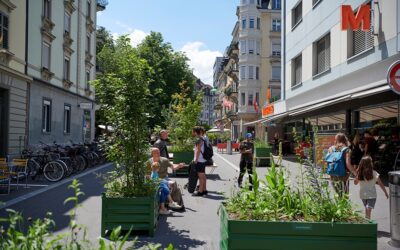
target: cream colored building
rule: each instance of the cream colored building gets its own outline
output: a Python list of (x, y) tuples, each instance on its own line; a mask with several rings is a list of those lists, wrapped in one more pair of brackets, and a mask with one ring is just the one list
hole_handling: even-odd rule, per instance
[[(232, 45), (236, 45), (238, 49), (237, 53), (226, 53), (227, 60), (224, 66), (226, 74), (220, 77), (225, 84), (224, 86), (234, 86), (234, 89), (237, 93), (237, 119), (231, 123), (232, 130), (238, 132), (232, 137), (243, 137), (247, 133), (253, 133), (258, 139), (263, 139), (265, 134), (266, 128), (261, 125), (256, 125), (255, 121), (261, 118), (263, 106), (271, 100), (267, 101), (267, 90), (271, 87), (271, 92), (272, 101), (280, 99), (280, 77), (281, 73), (280, 58), (280, 54), (281, 2), (280, 0), (241, 0), (237, 11), (238, 21), (232, 34), (233, 37), (231, 45), (228, 49), (229, 52)], [(236, 71), (232, 75), (232, 69)], [(232, 82), (237, 85), (231, 85)]]
[(0, 3), (0, 157), (4, 157), (9, 154), (18, 154), (25, 145), (27, 136), (28, 125), (28, 84), (33, 80), (26, 75), (26, 65), (25, 61), (26, 55), (26, 0), (1, 0)]

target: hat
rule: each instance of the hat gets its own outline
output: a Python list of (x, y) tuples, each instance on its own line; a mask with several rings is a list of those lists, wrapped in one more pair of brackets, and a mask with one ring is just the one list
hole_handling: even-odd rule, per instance
[(247, 133), (246, 136), (246, 138), (252, 138), (252, 134), (251, 133)]

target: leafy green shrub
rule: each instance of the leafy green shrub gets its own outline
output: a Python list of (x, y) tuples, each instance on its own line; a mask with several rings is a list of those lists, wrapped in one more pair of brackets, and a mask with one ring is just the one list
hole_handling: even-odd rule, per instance
[[(264, 180), (259, 180), (255, 169), (253, 172), (253, 186), (252, 191), (247, 187), (234, 194), (227, 201), (226, 208), (231, 218), (243, 220), (289, 221), (328, 222), (365, 222), (365, 219), (357, 212), (353, 209), (351, 201), (345, 196), (341, 197), (336, 194), (332, 194), (326, 181), (321, 181), (320, 174), (315, 169), (311, 167), (305, 171), (300, 163), (301, 172), (300, 181), (300, 187), (295, 187), (291, 186), (288, 181), (282, 166), (276, 167), (274, 161), (271, 161), (271, 167), (266, 175)], [(265, 189), (260, 188), (263, 183)]]
[[(9, 218), (0, 218), (0, 221), (8, 224), (6, 230), (1, 225), (0, 230), (0, 249), (15, 250), (40, 250), (57, 249), (74, 250), (83, 249), (87, 250), (94, 249), (103, 250), (120, 249), (124, 249), (130, 232), (123, 236), (121, 230), (120, 226), (114, 229), (111, 233), (109, 237), (110, 242), (108, 244), (103, 238), (99, 238), (99, 247), (96, 249), (86, 237), (87, 233), (87, 228), (83, 225), (76, 224), (76, 212), (79, 206), (79, 197), (85, 194), (80, 189), (81, 185), (75, 178), (69, 187), (74, 190), (74, 196), (67, 198), (64, 203), (72, 202), (74, 206), (70, 213), (69, 232), (57, 235), (52, 234), (52, 230), (55, 226), (55, 222), (51, 218), (52, 213), (48, 213), (44, 219), (38, 219), (30, 223), (25, 233), (23, 227), (24, 219), (21, 213), (13, 210), (7, 210), (9, 214)], [(159, 244), (148, 244), (147, 249), (158, 249), (162, 246)], [(167, 250), (174, 250), (172, 244), (170, 244)], [(134, 249), (135, 239), (129, 249)]]
[(171, 152), (177, 152), (192, 151), (194, 143), (192, 135), (192, 131), (193, 127), (197, 125), (199, 117), (202, 107), (202, 94), (200, 93), (195, 96), (195, 98), (191, 98), (190, 93), (190, 88), (185, 87), (185, 83), (180, 84), (181, 92), (173, 95), (173, 102), (168, 113), (168, 118), (166, 118), (167, 128), (169, 132), (169, 136), (172, 142)]
[(254, 146), (257, 148), (271, 148), (271, 147), (268, 143), (263, 140), (256, 140)]

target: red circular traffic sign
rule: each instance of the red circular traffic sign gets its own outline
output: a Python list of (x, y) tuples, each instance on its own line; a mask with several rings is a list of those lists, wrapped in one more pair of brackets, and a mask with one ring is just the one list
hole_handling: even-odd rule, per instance
[(396, 93), (400, 95), (400, 61), (396, 61), (390, 66), (388, 71), (387, 76), (388, 83), (392, 90)]

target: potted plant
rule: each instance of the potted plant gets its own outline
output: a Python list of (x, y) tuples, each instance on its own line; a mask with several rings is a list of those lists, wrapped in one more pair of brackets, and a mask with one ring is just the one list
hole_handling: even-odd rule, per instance
[(105, 47), (99, 55), (103, 63), (107, 63), (112, 66), (104, 68), (104, 73), (95, 81), (96, 95), (103, 111), (107, 124), (113, 127), (113, 133), (108, 134), (105, 138), (105, 149), (108, 159), (115, 162), (116, 167), (106, 178), (105, 186), (107, 190), (102, 196), (101, 236), (104, 236), (106, 232), (121, 225), (121, 230), (146, 230), (153, 236), (157, 222), (158, 214), (158, 184), (145, 178), (148, 171), (145, 163), (148, 158), (148, 143), (146, 107), (148, 103), (148, 86), (149, 78), (147, 74), (149, 68), (146, 61), (139, 59), (136, 51), (130, 44), (129, 39), (120, 36), (113, 51)]
[[(297, 187), (293, 187), (289, 183), (282, 167), (276, 167), (273, 160), (264, 180), (259, 180), (255, 171), (253, 171), (253, 189), (244, 188), (235, 194), (219, 207), (221, 236), (220, 249), (248, 249), (251, 244), (251, 249), (296, 249), (300, 248), (305, 249), (377, 249), (377, 224), (367, 220), (355, 211), (348, 197), (340, 197), (332, 193), (327, 182), (321, 181), (320, 174), (312, 167), (305, 168), (300, 163), (300, 179)], [(265, 184), (265, 189), (261, 189), (261, 183)]]
[[(172, 144), (170, 151), (173, 152), (173, 161), (176, 163), (184, 163), (189, 164), (193, 159), (193, 148), (194, 144), (192, 134), (193, 127), (196, 126), (201, 111), (202, 95), (200, 94), (195, 94), (193, 99), (190, 93), (190, 89), (186, 87), (184, 83), (180, 84), (181, 92), (173, 95), (173, 102), (170, 109), (168, 121), (167, 127)], [(187, 171), (187, 167), (177, 171)]]

